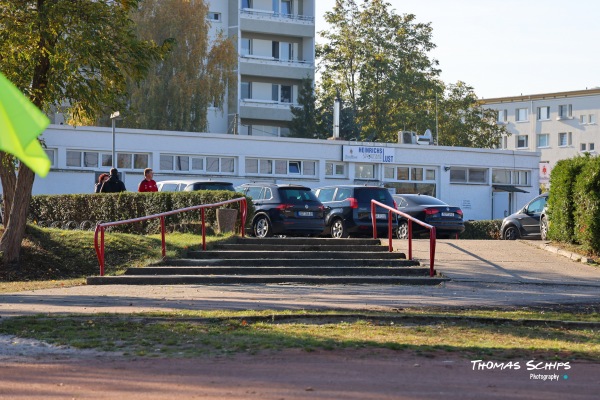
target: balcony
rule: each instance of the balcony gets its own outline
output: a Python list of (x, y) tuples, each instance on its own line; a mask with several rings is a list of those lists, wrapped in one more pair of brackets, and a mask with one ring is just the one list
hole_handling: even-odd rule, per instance
[(255, 99), (240, 99), (240, 117), (243, 118), (258, 120), (264, 120), (287, 121), (291, 120), (292, 116), (290, 108), (294, 103), (283, 103), (271, 100)]
[(255, 32), (276, 35), (281, 35), (297, 37), (309, 37), (311, 38), (315, 36), (315, 18), (311, 16), (284, 14), (266, 10), (250, 9), (242, 9), (240, 12), (240, 31)]
[(312, 78), (314, 73), (314, 63), (300, 60), (283, 60), (272, 57), (255, 55), (241, 55), (239, 61), (241, 75), (260, 76), (266, 76), (274, 78), (291, 79), (295, 79), (300, 80), (308, 76)]

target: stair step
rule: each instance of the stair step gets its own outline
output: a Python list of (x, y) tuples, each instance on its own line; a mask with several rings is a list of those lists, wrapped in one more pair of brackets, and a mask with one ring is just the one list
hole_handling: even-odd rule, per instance
[(289, 276), (293, 275), (334, 276), (429, 276), (429, 268), (421, 267), (402, 267), (398, 268), (382, 267), (290, 267), (283, 266), (275, 267), (215, 267), (211, 266), (201, 267), (161, 266), (162, 267), (150, 266), (152, 267), (132, 268), (127, 269), (124, 275), (268, 275), (272, 276), (279, 275)]
[(369, 284), (392, 285), (437, 285), (450, 279), (442, 277), (414, 277), (380, 276), (375, 277), (367, 276), (309, 276), (289, 275), (265, 276), (247, 275), (243, 276), (221, 275), (204, 276), (182, 275), (173, 275), (151, 276), (119, 275), (121, 276), (95, 276), (87, 278), (87, 284), (96, 285), (128, 284), (133, 285), (166, 285), (189, 284), (272, 284), (276, 283), (285, 284), (315, 284), (319, 285), (338, 284)]
[(256, 243), (241, 243), (237, 244), (218, 244), (213, 247), (213, 249), (223, 250), (246, 251), (320, 251), (343, 251), (359, 253), (368, 252), (384, 252), (388, 251), (388, 247), (377, 245), (356, 245), (318, 244), (284, 244)]
[(379, 239), (365, 238), (346, 238), (342, 239), (324, 238), (313, 237), (309, 238), (301, 238), (297, 237), (291, 238), (283, 238), (273, 237), (271, 238), (235, 237), (228, 241), (228, 243), (241, 244), (249, 243), (256, 244), (275, 244), (284, 245), (288, 244), (303, 245), (325, 245), (323, 244), (332, 245), (346, 246), (373, 245), (381, 245), (381, 241)]
[(405, 254), (400, 252), (374, 252), (356, 253), (348, 251), (329, 251), (325, 252), (313, 251), (267, 251), (245, 250), (209, 250), (207, 251), (190, 251), (187, 257), (201, 259), (267, 259), (271, 258), (304, 259), (320, 258), (325, 259), (351, 259), (358, 257), (365, 259), (381, 258), (382, 259), (406, 259)]
[[(329, 259), (286, 259), (270, 258), (268, 259), (260, 259), (259, 263), (261, 267), (276, 267), (280, 266), (295, 267), (299, 266), (312, 267), (325, 267), (332, 266), (355, 267), (402, 267), (417, 266), (421, 264), (416, 260), (396, 259), (347, 259), (343, 260)], [(223, 266), (246, 267), (252, 267), (257, 266), (257, 259), (238, 259), (234, 260), (222, 259), (168, 259), (154, 266)]]

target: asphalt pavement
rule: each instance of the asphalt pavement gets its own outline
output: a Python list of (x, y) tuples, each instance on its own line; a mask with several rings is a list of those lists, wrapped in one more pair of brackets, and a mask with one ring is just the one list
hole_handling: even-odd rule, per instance
[[(252, 310), (314, 309), (391, 310), (412, 307), (542, 307), (562, 305), (600, 305), (600, 268), (542, 249), (539, 241), (441, 240), (437, 242), (435, 269), (452, 280), (435, 286), (371, 285), (294, 285), (289, 284), (137, 286), (127, 285), (89, 285), (11, 293), (0, 295), (0, 317), (54, 313), (120, 313), (189, 310)], [(413, 256), (425, 265), (429, 265), (429, 240), (414, 240)], [(407, 241), (394, 240), (394, 249), (407, 252)]]

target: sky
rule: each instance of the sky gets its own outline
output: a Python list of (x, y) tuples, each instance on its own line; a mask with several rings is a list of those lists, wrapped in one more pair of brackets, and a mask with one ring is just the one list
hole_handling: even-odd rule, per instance
[[(415, 14), (417, 22), (430, 23), (433, 29), (433, 42), (437, 47), (429, 55), (438, 60), (442, 80), (447, 83), (462, 81), (473, 87), (479, 98), (490, 98), (581, 90), (600, 86), (600, 1), (593, 0), (388, 0), (396, 14)], [(335, 6), (335, 0), (316, 0), (316, 21), (317, 43), (323, 43), (317, 33), (328, 28), (323, 16)]]

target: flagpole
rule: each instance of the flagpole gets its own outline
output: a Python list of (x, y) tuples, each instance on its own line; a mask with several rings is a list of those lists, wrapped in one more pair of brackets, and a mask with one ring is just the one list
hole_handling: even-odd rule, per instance
[(112, 122), (112, 168), (116, 168), (117, 163), (116, 162), (116, 158), (115, 137), (115, 132), (116, 120), (121, 118), (120, 117), (120, 111), (116, 111), (111, 114), (110, 118)]

